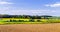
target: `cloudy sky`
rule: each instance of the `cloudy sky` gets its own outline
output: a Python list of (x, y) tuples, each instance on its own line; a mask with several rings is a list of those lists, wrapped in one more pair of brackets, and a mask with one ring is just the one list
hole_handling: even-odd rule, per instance
[(0, 0), (0, 14), (4, 14), (17, 15), (47, 15), (60, 16), (60, 0)]

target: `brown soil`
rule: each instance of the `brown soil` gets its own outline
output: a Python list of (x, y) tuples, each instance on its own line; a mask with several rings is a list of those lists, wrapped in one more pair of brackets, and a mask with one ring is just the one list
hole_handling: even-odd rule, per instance
[(20, 24), (8, 25), (0, 25), (0, 32), (60, 32), (60, 23), (56, 23), (54, 24)]

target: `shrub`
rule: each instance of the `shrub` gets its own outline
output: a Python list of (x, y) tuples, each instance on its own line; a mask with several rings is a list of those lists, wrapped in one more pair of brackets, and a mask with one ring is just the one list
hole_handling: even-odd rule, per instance
[(16, 20), (12, 20), (12, 22), (18, 22)]
[(41, 22), (43, 21), (37, 20), (37, 22)]
[(20, 22), (26, 22), (23, 20), (17, 20)]
[(34, 19), (30, 19), (29, 22), (34, 22)]

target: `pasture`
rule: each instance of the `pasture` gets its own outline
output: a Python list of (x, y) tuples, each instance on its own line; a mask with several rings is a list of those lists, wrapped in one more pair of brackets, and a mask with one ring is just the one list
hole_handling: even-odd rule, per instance
[(38, 24), (49, 23), (60, 23), (60, 19), (26, 19), (14, 18), (0, 18), (0, 24)]

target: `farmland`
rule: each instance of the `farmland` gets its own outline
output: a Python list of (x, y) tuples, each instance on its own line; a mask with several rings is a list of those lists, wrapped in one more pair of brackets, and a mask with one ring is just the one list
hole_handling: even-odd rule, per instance
[(0, 20), (0, 24), (38, 24), (49, 23), (60, 23), (60, 19), (26, 19), (14, 18), (1, 18)]
[(36, 16), (24, 15), (0, 15), (0, 24), (38, 24), (51, 23), (60, 23), (60, 17), (56, 17), (47, 15), (40, 16)]
[(4, 16), (2, 17), (1, 15), (0, 20), (0, 32), (60, 32), (60, 18), (59, 17), (55, 17), (47, 16), (48, 17), (44, 16), (43, 17), (39, 16)]
[(51, 24), (14, 24), (10, 25), (12, 24), (8, 25), (0, 25), (0, 32), (60, 32), (60, 23), (53, 23)]

